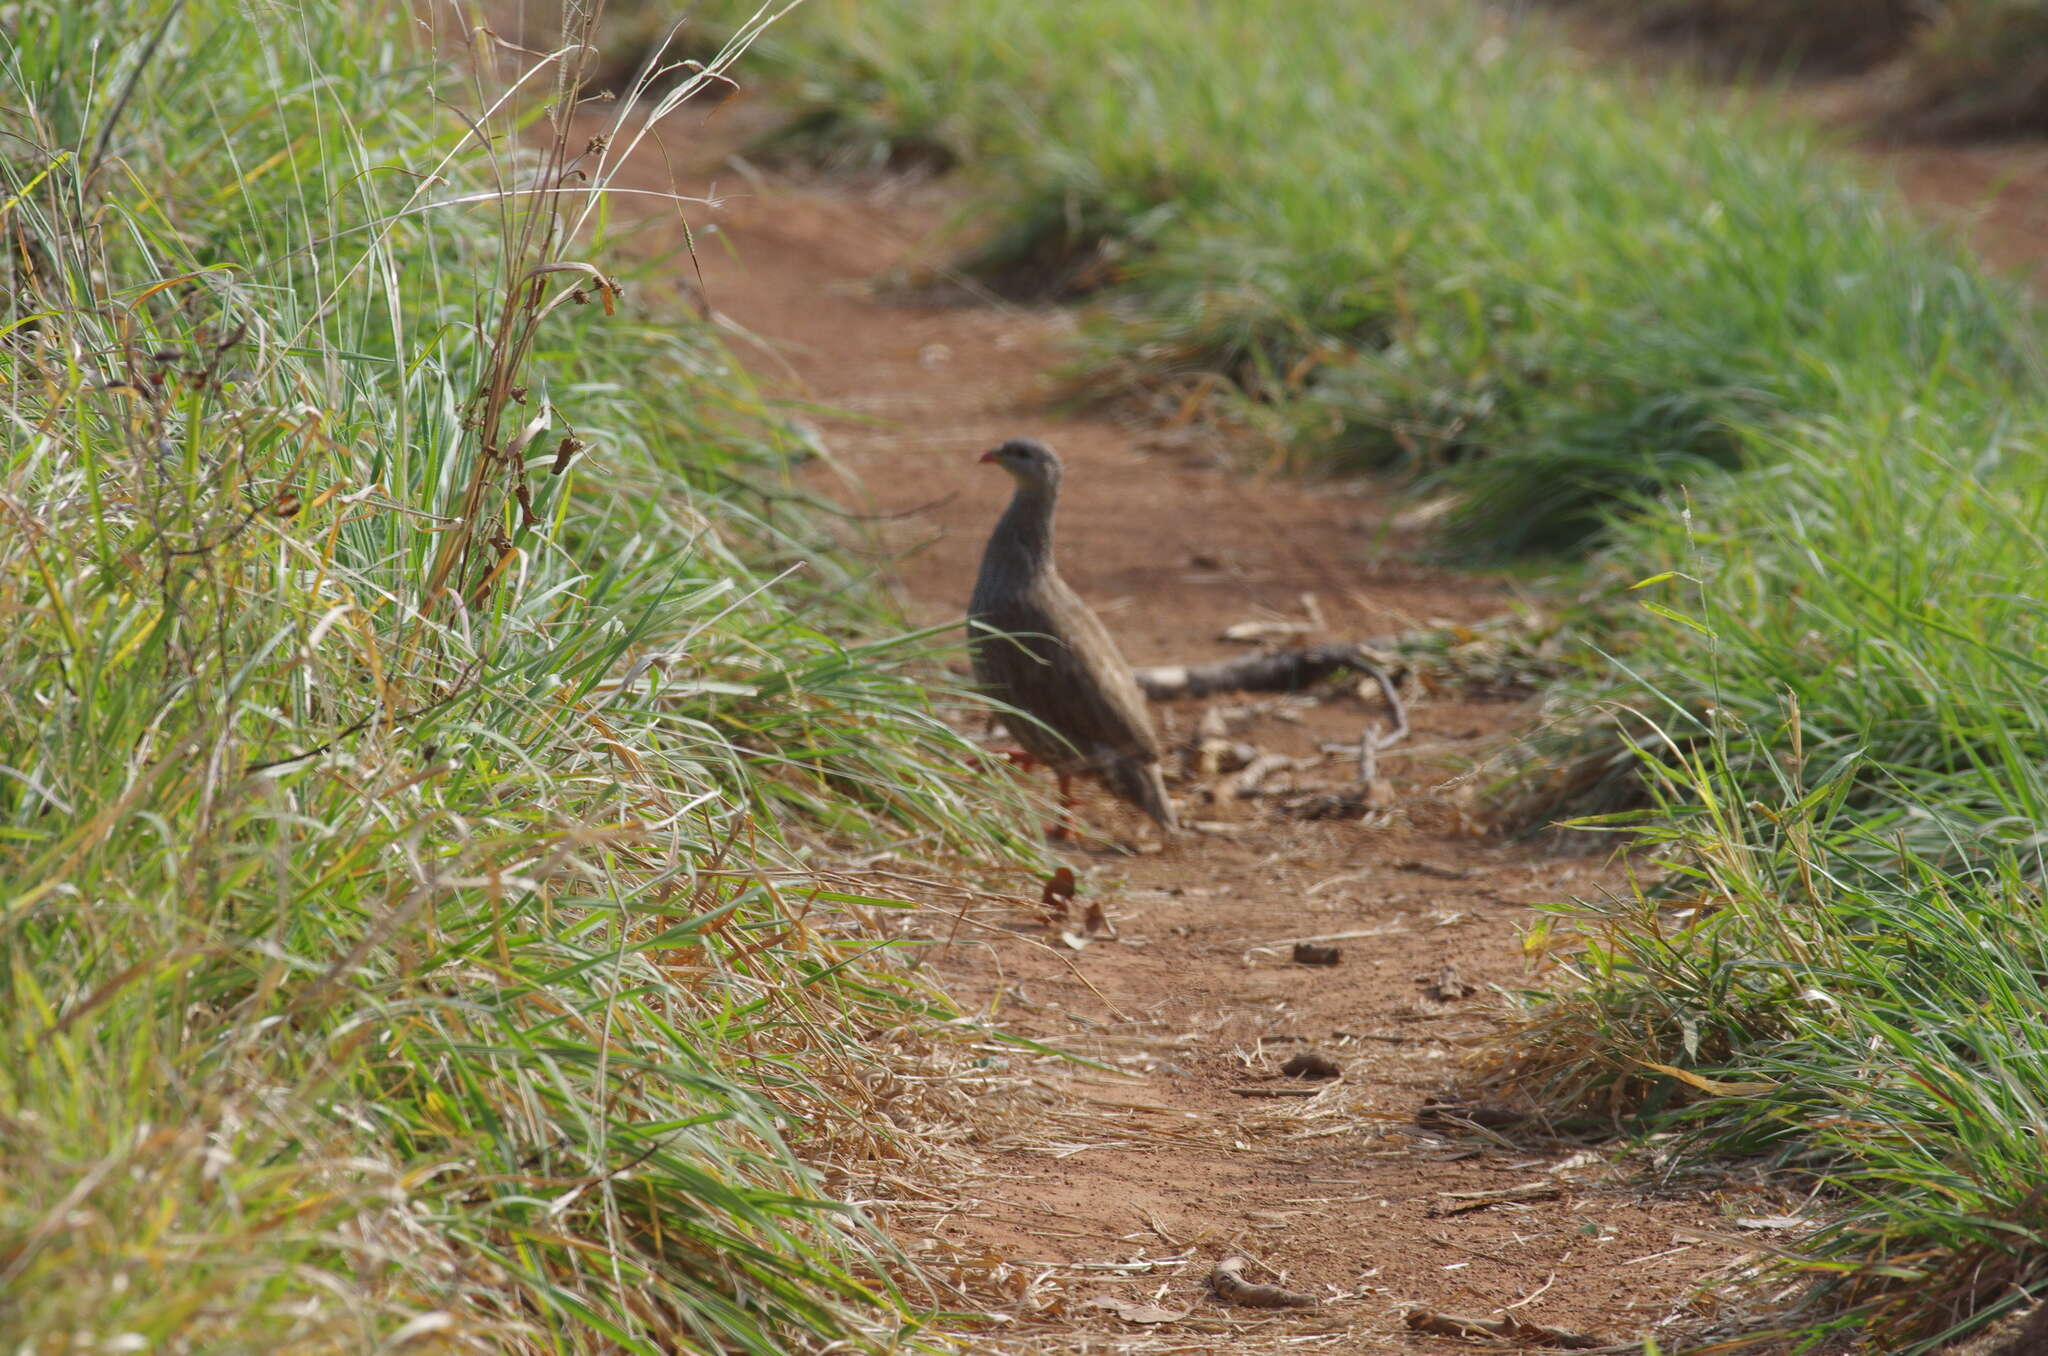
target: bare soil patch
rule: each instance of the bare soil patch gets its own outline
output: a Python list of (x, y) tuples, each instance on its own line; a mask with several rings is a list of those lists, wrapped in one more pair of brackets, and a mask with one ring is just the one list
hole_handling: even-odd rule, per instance
[[(1503, 993), (1534, 978), (1520, 938), (1532, 904), (1619, 884), (1606, 863), (1482, 837), (1445, 788), (1491, 741), (1530, 717), (1524, 701), (1448, 688), (1410, 691), (1413, 735), (1379, 760), (1392, 801), (1340, 819), (1293, 818), (1264, 800), (1184, 805), (1184, 817), (1223, 824), (1148, 853), (1123, 849), (1148, 837), (1137, 817), (1096, 798), (1082, 812), (1102, 838), (1062, 852), (1079, 885), (1071, 920), (1045, 922), (1041, 881), (919, 881), (867, 868), (926, 905), (902, 926), (930, 943), (926, 963), (965, 1005), (1016, 1033), (1096, 1060), (1093, 1068), (990, 1047), (987, 1125), (932, 1156), (920, 1181), (891, 1169), (840, 1185), (883, 1215), (907, 1249), (955, 1275), (960, 1295), (1000, 1306), (1004, 1320), (971, 1340), (976, 1351), (1382, 1351), (1469, 1348), (1470, 1340), (1409, 1328), (1411, 1309), (1492, 1321), (1502, 1333), (1554, 1328), (1620, 1344), (1684, 1316), (1698, 1282), (1753, 1249), (1731, 1217), (1778, 1213), (1730, 1188), (1646, 1190), (1638, 1170), (1568, 1146), (1532, 1150), (1473, 1126), (1417, 1116), (1504, 1019)], [(761, 113), (743, 96), (668, 131), (669, 153), (628, 168), (640, 185), (706, 194), (717, 206), (692, 211), (707, 306), (756, 340), (748, 362), (790, 398), (813, 403), (833, 461), (810, 472), (814, 487), (878, 515), (870, 543), (914, 618), (958, 618), (1009, 482), (974, 458), (1009, 435), (1045, 438), (1069, 466), (1059, 525), (1062, 568), (1139, 664), (1209, 660), (1244, 652), (1218, 638), (1227, 626), (1262, 617), (1301, 617), (1311, 593), (1327, 640), (1370, 636), (1430, 623), (1473, 624), (1512, 610), (1507, 581), (1427, 566), (1370, 482), (1312, 488), (1235, 474), (1186, 431), (1050, 409), (1047, 378), (1073, 322), (1066, 311), (1002, 303), (959, 287), (902, 287), (945, 256), (933, 237), (959, 203), (948, 183), (909, 177), (797, 180), (767, 175), (730, 157)], [(1212, 706), (1242, 709), (1233, 737), (1297, 758), (1348, 742), (1387, 712), (1369, 685), (1328, 699), (1232, 697), (1160, 705), (1168, 742), (1182, 743)], [(1236, 1257), (1238, 1280), (1315, 1298), (1307, 1308), (1226, 1303), (1208, 1288), (1214, 1267)], [(1075, 920), (1099, 901), (1117, 935), (1084, 936)], [(1337, 964), (1296, 963), (1301, 941), (1338, 948)]]
[(1911, 204), (1935, 221), (1958, 231), (1991, 265), (2028, 285), (2038, 295), (2048, 295), (2048, 140), (2021, 140), (1965, 145), (1934, 144), (1871, 137), (1857, 144), (1858, 152), (1894, 179)]

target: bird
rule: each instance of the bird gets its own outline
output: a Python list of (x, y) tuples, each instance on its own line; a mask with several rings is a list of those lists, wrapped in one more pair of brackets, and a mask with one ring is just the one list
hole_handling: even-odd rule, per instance
[(1009, 707), (998, 715), (1027, 756), (1051, 767), (1058, 776), (1063, 807), (1071, 805), (1070, 783), (1075, 775), (1090, 775), (1172, 834), (1180, 828), (1162, 776), (1160, 746), (1143, 695), (1109, 631), (1058, 573), (1053, 550), (1053, 519), (1063, 473), (1060, 460), (1050, 447), (1034, 439), (1014, 438), (979, 456), (1010, 474), (1017, 488), (985, 547), (969, 609), (968, 642), (975, 680), (982, 691)]

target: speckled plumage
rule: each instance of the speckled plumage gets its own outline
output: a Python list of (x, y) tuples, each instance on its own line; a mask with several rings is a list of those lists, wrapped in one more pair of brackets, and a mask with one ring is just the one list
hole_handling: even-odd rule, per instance
[(1064, 774), (1089, 774), (1170, 831), (1178, 827), (1159, 764), (1160, 748), (1143, 695), (1108, 630), (1059, 575), (1053, 556), (1052, 522), (1062, 472), (1057, 457), (1040, 443), (1015, 439), (983, 457), (1001, 466), (1017, 481), (1017, 492), (988, 540), (969, 610), (969, 646), (977, 682), (991, 695), (1035, 720), (1003, 713), (1005, 727), (1027, 753)]

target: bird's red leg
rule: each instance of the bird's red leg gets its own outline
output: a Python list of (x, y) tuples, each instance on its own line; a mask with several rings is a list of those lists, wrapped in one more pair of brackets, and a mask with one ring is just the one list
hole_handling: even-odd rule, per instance
[(1048, 836), (1055, 841), (1064, 841), (1074, 836), (1072, 826), (1074, 819), (1073, 810), (1079, 802), (1072, 789), (1072, 775), (1060, 771), (1057, 775), (1059, 795), (1060, 817), (1048, 828)]
[[(1072, 825), (1074, 821), (1073, 811), (1080, 801), (1074, 791), (1072, 774), (1056, 773), (1059, 791), (1060, 817), (1047, 826), (1048, 837), (1055, 841), (1064, 841), (1074, 836)], [(1027, 774), (1046, 765), (1042, 760), (1022, 749), (1011, 748), (990, 751), (1011, 763), (1019, 772)]]

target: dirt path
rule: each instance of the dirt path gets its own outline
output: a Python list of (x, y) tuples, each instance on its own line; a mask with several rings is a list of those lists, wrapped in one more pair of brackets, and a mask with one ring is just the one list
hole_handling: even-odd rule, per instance
[[(1682, 1306), (1689, 1287), (1737, 1254), (1726, 1215), (1760, 1213), (1753, 1203), (1640, 1193), (1634, 1178), (1587, 1156), (1537, 1152), (1417, 1124), (1416, 1111), (1498, 1021), (1499, 994), (1532, 977), (1517, 936), (1531, 904), (1607, 885), (1598, 859), (1562, 858), (1475, 837), (1439, 787), (1493, 735), (1527, 717), (1521, 700), (1416, 692), (1413, 736), (1382, 768), (1397, 793), (1392, 809), (1341, 820), (1292, 819), (1261, 803), (1201, 806), (1198, 787), (1178, 786), (1191, 817), (1230, 822), (1232, 832), (1189, 835), (1151, 856), (1098, 847), (1064, 854), (1122, 934), (1072, 951), (1025, 906), (1036, 884), (1011, 882), (1018, 894), (937, 891), (913, 928), (946, 944), (931, 961), (955, 993), (1012, 1032), (1097, 1057), (1100, 1070), (992, 1054), (988, 1096), (1004, 1103), (993, 1133), (949, 1147), (950, 1180), (918, 1183), (883, 1174), (849, 1187), (881, 1208), (909, 1249), (953, 1264), (974, 1295), (1006, 1297), (1007, 1322), (974, 1341), (977, 1351), (1401, 1351), (1445, 1344), (1404, 1332), (1407, 1308), (1516, 1316), (1618, 1341), (1652, 1329)], [(894, 581), (917, 618), (957, 618), (1008, 482), (974, 457), (1006, 436), (1029, 433), (1055, 444), (1070, 467), (1060, 521), (1062, 568), (1142, 664), (1241, 653), (1216, 639), (1224, 626), (1268, 614), (1302, 615), (1301, 595), (1314, 594), (1333, 639), (1496, 617), (1512, 605), (1502, 582), (1420, 566), (1370, 483), (1313, 491), (1226, 474), (1167, 431), (1050, 412), (1043, 383), (1071, 323), (1062, 312), (875, 285), (912, 264), (954, 203), (943, 181), (783, 182), (744, 172), (725, 159), (750, 114), (729, 105), (685, 152), (686, 119), (669, 136), (671, 155), (722, 203), (694, 217), (709, 304), (767, 345), (749, 364), (786, 394), (847, 415), (820, 419), (831, 449), (879, 511), (911, 513), (885, 528)], [(1261, 701), (1233, 737), (1293, 756), (1356, 738), (1381, 705), (1349, 694), (1330, 701)], [(1205, 1299), (1202, 1284), (1218, 1257), (1242, 1252), (1325, 1304), (1275, 1315)], [(1315, 1085), (1276, 1075), (1284, 1059), (1313, 1047), (1342, 1065), (1341, 1080)], [(1286, 939), (1335, 934), (1344, 954), (1332, 969), (1292, 965)], [(1135, 1324), (1088, 1302), (1101, 1297), (1194, 1311), (1176, 1323)], [(1421, 987), (1448, 961), (1480, 990), (1442, 1003)], [(1100, 800), (1086, 812), (1109, 836), (1141, 837), (1134, 820)], [(1161, 709), (1172, 742), (1194, 730), (1201, 702)], [(1531, 1198), (1487, 1204), (1463, 1195), (1507, 1188)], [(652, 157), (629, 172), (660, 185), (668, 172)]]
[(1954, 232), (1997, 271), (2028, 286), (2036, 296), (2048, 297), (2048, 141), (2032, 138), (1971, 144), (1913, 141), (1870, 131), (1867, 109), (1873, 98), (1868, 87), (1882, 75), (1822, 83), (1792, 92), (1793, 111), (1810, 114), (1848, 138), (1852, 150), (1881, 178), (1891, 181), (1919, 215)]
[[(1015, 1033), (1096, 1058), (1099, 1070), (992, 1052), (987, 1125), (927, 1160), (928, 1181), (878, 1172), (844, 1186), (884, 1215), (909, 1250), (952, 1269), (965, 1295), (1006, 1315), (973, 1349), (1042, 1352), (1409, 1351), (1462, 1345), (1405, 1331), (1409, 1307), (1529, 1320), (1623, 1342), (1683, 1314), (1692, 1290), (1748, 1252), (1729, 1217), (1774, 1213), (1770, 1202), (1736, 1193), (1639, 1195), (1639, 1177), (1580, 1155), (1536, 1153), (1417, 1123), (1416, 1113), (1465, 1052), (1498, 1028), (1500, 995), (1533, 977), (1518, 937), (1533, 904), (1614, 884), (1597, 859), (1561, 858), (1472, 836), (1443, 786), (1488, 740), (1528, 719), (1522, 701), (1446, 691), (1416, 694), (1414, 736), (1383, 768), (1397, 792), (1392, 809), (1338, 822), (1292, 820), (1265, 804), (1207, 805), (1189, 782), (1175, 788), (1192, 817), (1233, 822), (1236, 833), (1191, 835), (1156, 855), (1070, 850), (1084, 896), (1104, 900), (1122, 935), (1070, 951), (1028, 906), (1036, 884), (929, 889), (911, 931), (940, 943), (932, 962), (953, 992)], [(750, 363), (785, 395), (844, 413), (819, 421), (849, 486), (821, 472), (818, 487), (896, 518), (879, 533), (889, 574), (914, 618), (957, 618), (1007, 483), (973, 458), (1008, 435), (1037, 435), (1058, 446), (1071, 468), (1060, 520), (1063, 569), (1142, 664), (1231, 654), (1222, 628), (1257, 617), (1297, 616), (1312, 593), (1333, 639), (1497, 617), (1513, 603), (1502, 582), (1424, 567), (1370, 482), (1313, 490), (1229, 475), (1183, 430), (1051, 412), (1045, 399), (1072, 317), (948, 289), (891, 287), (945, 257), (934, 237), (957, 203), (949, 186), (906, 179), (787, 182), (727, 158), (766, 113), (735, 102), (677, 151), (685, 190), (723, 195), (717, 210), (692, 216), (726, 238), (700, 252), (710, 306), (764, 343)], [(1855, 149), (1933, 217), (1961, 228), (1990, 260), (2036, 285), (2048, 280), (2048, 144), (1937, 148), (1861, 139)], [(1326, 702), (1222, 701), (1250, 713), (1233, 737), (1295, 757), (1356, 738), (1379, 704), (1347, 696)], [(1239, 1252), (1324, 1305), (1275, 1315), (1216, 1303), (1202, 1284), (1215, 1260)], [(1310, 1047), (1337, 1059), (1343, 1079), (1314, 1087), (1275, 1074), (1281, 1061)], [(1833, 85), (1802, 93), (1801, 111), (1853, 128), (1857, 90)], [(1291, 965), (1286, 940), (1336, 933), (1344, 961), (1329, 969)], [(1463, 1001), (1435, 1001), (1421, 987), (1447, 961), (1482, 989)], [(1171, 743), (1192, 732), (1204, 704), (1175, 703), (1160, 710)], [(1142, 838), (1132, 818), (1098, 801), (1088, 813), (1110, 837)], [(1471, 1194), (1527, 1187), (1530, 1198), (1480, 1206)], [(1095, 1301), (1158, 1305), (1143, 1324)], [(652, 161), (635, 172), (664, 187), (669, 175)]]

